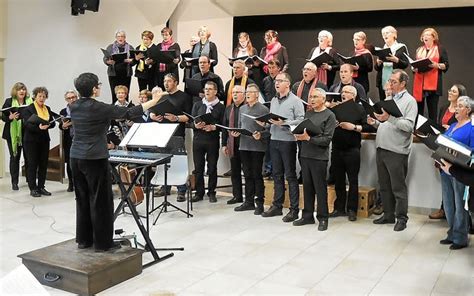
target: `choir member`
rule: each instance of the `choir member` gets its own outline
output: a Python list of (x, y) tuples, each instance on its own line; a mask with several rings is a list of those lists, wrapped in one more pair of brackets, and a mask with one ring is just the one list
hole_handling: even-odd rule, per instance
[(267, 148), (270, 135), (268, 126), (264, 128), (258, 124), (254, 120), (242, 114), (258, 117), (267, 114), (270, 110), (258, 101), (260, 90), (256, 84), (249, 84), (245, 92), (247, 104), (241, 107), (239, 121), (239, 127), (253, 132), (252, 136), (234, 133), (240, 140), (239, 146), (245, 181), (245, 201), (234, 209), (236, 211), (243, 211), (254, 210), (254, 215), (261, 215), (264, 210), (264, 185), (262, 173), (262, 166), (265, 152)]
[(302, 141), (301, 162), (303, 178), (304, 202), (304, 206), (301, 219), (294, 221), (292, 225), (297, 226), (315, 223), (314, 212), (315, 194), (317, 198), (317, 218), (319, 222), (318, 231), (325, 231), (328, 227), (328, 214), (327, 191), (326, 174), (329, 155), (329, 148), (336, 124), (335, 114), (325, 107), (326, 93), (323, 89), (317, 88), (310, 93), (310, 100), (311, 108), (306, 112), (305, 117), (311, 121), (315, 126), (320, 128), (321, 134), (310, 136), (306, 128), (303, 134), (295, 135), (295, 137), (298, 141)]
[(407, 68), (409, 64), (407, 56), (408, 52), (406, 45), (397, 41), (397, 30), (392, 26), (385, 26), (381, 31), (382, 37), (385, 43), (383, 48), (390, 48), (391, 52), (391, 55), (387, 57), (385, 61), (381, 60), (376, 55), (376, 62), (374, 66), (377, 71), (376, 84), (378, 88), (379, 92), (379, 99), (384, 101), (385, 97), (385, 92), (383, 88), (386, 83), (389, 79), (393, 69), (403, 69)]
[(305, 102), (309, 103), (308, 99), (310, 94), (313, 89), (318, 88), (322, 89), (327, 90), (326, 84), (325, 84), (319, 79), (317, 66), (311, 62), (307, 62), (302, 70), (303, 75), (302, 80), (294, 83), (292, 87), (292, 92), (298, 97)]
[[(150, 90), (153, 88), (155, 79), (154, 77), (155, 71), (153, 63), (154, 61), (149, 57), (145, 58), (145, 54), (141, 53), (135, 55), (132, 65), (136, 64), (135, 75), (137, 78), (139, 89), (140, 91), (146, 89)], [(142, 31), (141, 38), (141, 44), (135, 48), (141, 51), (146, 51), (151, 48), (155, 46), (153, 43), (154, 34), (150, 31)]]
[(283, 218), (283, 222), (290, 222), (298, 219), (299, 205), (299, 187), (296, 175), (296, 161), (297, 147), (296, 140), (291, 131), (289, 125), (297, 125), (304, 119), (304, 108), (301, 100), (290, 91), (291, 79), (288, 73), (284, 72), (277, 75), (275, 81), (275, 86), (277, 94), (271, 101), (270, 112), (281, 116), (288, 119), (269, 120), (271, 124), (270, 131), (271, 135), (270, 148), (271, 156), (273, 167), (274, 193), (273, 204), (268, 210), (262, 213), (262, 217), (270, 217), (282, 215), (282, 208), (285, 192), (285, 176), (288, 183), (290, 202), (290, 210), (287, 215)]
[[(192, 76), (193, 79), (204, 81), (207, 80), (214, 80), (217, 85), (217, 96), (221, 101), (225, 101), (225, 97), (224, 88), (222, 80), (218, 75), (211, 71), (211, 62), (208, 56), (202, 55), (204, 56), (199, 57), (199, 72)], [(205, 96), (205, 93), (200, 93), (198, 97), (193, 98), (194, 102), (199, 101)]]
[[(441, 125), (446, 129), (448, 129), (450, 125), (456, 122), (455, 111), (456, 111), (457, 103), (458, 98), (462, 96), (467, 96), (467, 91), (464, 85), (458, 84), (454, 84), (448, 91), (448, 103), (442, 106), (439, 113), (437, 122)], [(437, 210), (429, 215), (429, 219), (441, 219), (445, 218), (445, 214), (444, 210), (443, 203), (441, 203), (441, 207)]]
[(354, 72), (353, 74), (354, 80), (363, 86), (366, 93), (368, 93), (369, 89), (369, 80), (368, 73), (373, 71), (373, 59), (372, 55), (368, 49), (366, 48), (366, 44), (367, 38), (365, 33), (361, 31), (354, 33), (353, 37), (354, 47), (354, 56), (362, 56), (364, 61), (359, 64), (352, 66)]
[(366, 93), (364, 87), (353, 79), (353, 70), (352, 65), (348, 64), (342, 64), (340, 67), (339, 75), (340, 77), (340, 81), (332, 86), (331, 86), (329, 90), (330, 92), (341, 93), (343, 87), (347, 85), (350, 85), (355, 87), (357, 91), (356, 102), (358, 102), (362, 97), (362, 99), (366, 99)]
[[(222, 150), (224, 154), (230, 158), (231, 170), (232, 193), (233, 197), (227, 201), (227, 204), (231, 204), (242, 203), (243, 199), (242, 184), (242, 177), (241, 173), (242, 169), (242, 162), (239, 147), (240, 138), (236, 136), (236, 133), (224, 129), (222, 132)], [(245, 89), (243, 85), (236, 85), (232, 87), (232, 104), (228, 105), (225, 110), (223, 120), (223, 125), (233, 128), (237, 128), (240, 116), (241, 107), (245, 105)], [(237, 65), (234, 62), (234, 67)]]
[(421, 34), (420, 39), (422, 44), (416, 51), (416, 60), (428, 58), (433, 62), (430, 66), (431, 70), (421, 73), (417, 68), (413, 68), (414, 73), (413, 91), (413, 95), (416, 99), (418, 103), (418, 112), (423, 115), (424, 111), (425, 101), (426, 101), (428, 112), (428, 117), (433, 120), (437, 120), (437, 115), (439, 98), (442, 94), (442, 73), (445, 73), (449, 69), (448, 54), (445, 48), (440, 45), (439, 40), (439, 36), (436, 30), (432, 28), (425, 28)]
[[(12, 190), (19, 190), (18, 184), (19, 179), (21, 152), (23, 147), (24, 129), (24, 124), (21, 118), (21, 113), (18, 109), (13, 112), (9, 110), (2, 112), (1, 118), (5, 123), (2, 134), (2, 138), (6, 140), (10, 156), (9, 163), (9, 167), (11, 178)], [(2, 109), (32, 104), (33, 102), (29, 95), (25, 84), (21, 82), (17, 82), (13, 86), (10, 93), (11, 97), (6, 99), (2, 107)]]
[(106, 135), (111, 119), (128, 118), (140, 115), (151, 107), (157, 104), (163, 94), (158, 90), (153, 93), (153, 100), (130, 108), (125, 108), (101, 102), (95, 99), (101, 95), (101, 84), (97, 76), (91, 73), (83, 73), (74, 80), (74, 84), (81, 97), (71, 107), (71, 118), (74, 123), (74, 135), (70, 157), (75, 186), (76, 204), (76, 240), (79, 249), (90, 248), (93, 244), (97, 252), (110, 251), (120, 248), (120, 244), (113, 242), (113, 230), (114, 214), (113, 199), (107, 140)]
[[(443, 204), (447, 222), (449, 227), (446, 238), (440, 241), (440, 244), (449, 245), (451, 250), (455, 250), (467, 247), (469, 242), (468, 231), (469, 233), (470, 221), (469, 212), (464, 208), (465, 204), (464, 198), (465, 192), (465, 185), (454, 177), (442, 171), (441, 176), (442, 192)], [(456, 122), (451, 124), (444, 134), (450, 138), (474, 149), (474, 129), (471, 123), (471, 116), (474, 110), (474, 100), (466, 96), (462, 96), (458, 98), (455, 115)]]
[(311, 50), (308, 56), (308, 61), (313, 59), (322, 53), (325, 52), (333, 57), (334, 63), (330, 65), (324, 62), (317, 70), (318, 79), (328, 87), (333, 85), (336, 73), (339, 69), (340, 63), (339, 58), (336, 51), (332, 46), (333, 42), (333, 36), (328, 30), (323, 30), (318, 33), (318, 46), (311, 49)]
[(252, 79), (251, 80), (245, 72), (245, 63), (241, 60), (237, 60), (232, 64), (233, 70), (233, 77), (228, 81), (227, 82), (225, 86), (226, 102), (226, 106), (228, 106), (232, 103), (234, 96), (232, 92), (233, 91), (233, 87), (237, 85), (241, 85), (242, 86), (244, 90), (248, 84), (255, 83)]
[[(108, 52), (108, 56), (104, 56), (103, 60), (107, 67), (107, 73), (109, 81), (112, 97), (112, 103), (115, 103), (117, 99), (114, 90), (117, 85), (122, 85), (127, 86), (128, 90), (130, 88), (131, 78), (133, 74), (132, 63), (133, 61), (130, 57), (129, 51), (135, 47), (126, 42), (126, 35), (125, 31), (118, 29), (115, 34), (115, 41), (111, 44), (107, 46), (106, 51)], [(116, 63), (111, 57), (112, 54), (117, 54), (119, 53), (127, 53), (127, 58), (122, 62)]]
[[(190, 120), (183, 112), (190, 114), (192, 111), (192, 98), (186, 93), (178, 89), (179, 79), (172, 73), (167, 73), (164, 78), (164, 85), (165, 89), (168, 94), (162, 97), (159, 103), (166, 101), (170, 101), (176, 109), (177, 114), (167, 113), (163, 115), (157, 115), (152, 112), (150, 114), (150, 119), (154, 121), (166, 123), (179, 123), (179, 126), (176, 130), (173, 136), (182, 138), (182, 142), (184, 145), (185, 131), (185, 124)], [(187, 189), (186, 185), (177, 185), (177, 202), (184, 202)], [(165, 189), (163, 186), (157, 193), (158, 196), (165, 196)], [(168, 186), (166, 194), (170, 195), (171, 186)], [(185, 149), (185, 146), (179, 148)]]
[[(152, 94), (150, 90), (144, 89), (139, 92), (139, 103), (142, 104), (152, 99)], [(137, 117), (133, 118), (133, 122), (140, 123), (150, 122), (150, 110), (147, 110), (143, 112), (143, 114), (139, 117)]]
[(73, 179), (70, 162), (70, 150), (74, 133), (73, 122), (72, 124), (70, 110), (72, 105), (78, 98), (77, 92), (74, 90), (68, 90), (64, 95), (66, 102), (66, 107), (60, 111), (60, 115), (64, 117), (62, 119), (59, 123), (59, 127), (62, 131), (62, 146), (63, 150), (64, 160), (66, 164), (66, 170), (68, 178), (68, 185), (67, 192), (74, 192), (74, 186)]
[[(216, 125), (212, 124), (207, 124), (203, 121), (199, 122), (194, 122), (193, 151), (193, 157), (195, 170), (196, 184), (196, 193), (192, 200), (194, 202), (203, 200), (205, 191), (204, 180), (204, 169), (207, 160), (207, 172), (209, 176), (208, 183), (208, 196), (211, 203), (217, 202), (216, 194), (217, 178), (217, 163), (219, 155), (219, 146), (220, 132)], [(220, 103), (218, 96), (217, 98), (218, 87), (216, 83), (212, 81), (208, 81), (205, 85), (204, 90), (204, 98), (200, 101), (195, 102), (192, 109), (192, 116), (200, 116), (209, 112), (216, 122), (221, 123), (225, 109), (224, 105)]]
[[(260, 53), (260, 57), (268, 63), (270, 61), (274, 59), (278, 60), (280, 63), (282, 72), (287, 72), (289, 65), (288, 53), (286, 47), (282, 45), (279, 41), (278, 32), (273, 30), (269, 30), (265, 32), (264, 40), (265, 38), (266, 45), (261, 49)], [(263, 66), (263, 70), (266, 76), (268, 73), (268, 65)], [(260, 66), (262, 65), (259, 62), (255, 63)]]
[[(24, 144), (25, 152), (25, 156), (28, 162), (27, 171), (27, 180), (30, 191), (30, 195), (34, 197), (39, 197), (43, 195), (48, 196), (52, 194), (45, 189), (50, 142), (49, 129), (55, 127), (55, 123), (50, 107), (46, 106), (45, 102), (48, 97), (48, 90), (44, 87), (36, 87), (33, 91), (33, 96), (34, 102), (24, 109), (22, 115), (25, 126)], [(32, 116), (37, 118), (32, 118)]]
[[(252, 44), (249, 34), (245, 32), (238, 33), (238, 46), (234, 49), (232, 54), (232, 58), (245, 57), (249, 57), (258, 55), (257, 50)], [(261, 71), (258, 67), (257, 62), (250, 59), (245, 60), (246, 68), (246, 73), (249, 78), (253, 80), (258, 84), (262, 83)], [(230, 64), (233, 65), (233, 63), (231, 60)], [(256, 69), (252, 69), (255, 65)]]
[[(192, 54), (192, 58), (197, 58), (203, 56), (207, 56), (211, 60), (210, 69), (211, 72), (214, 72), (214, 68), (218, 62), (218, 54), (217, 47), (215, 43), (209, 40), (211, 33), (209, 29), (205, 26), (201, 26), (198, 30), (198, 34), (199, 40), (193, 44), (190, 51)], [(188, 62), (185, 62), (186, 67), (191, 67), (191, 77), (199, 72), (199, 67)]]
[[(334, 173), (335, 183), (336, 200), (334, 206), (334, 210), (330, 217), (345, 215), (347, 212), (349, 221), (356, 221), (357, 215), (359, 193), (358, 186), (358, 177), (360, 166), (361, 132), (372, 132), (372, 127), (367, 124), (367, 115), (363, 106), (357, 103), (357, 111), (360, 115), (359, 120), (352, 122), (340, 122), (334, 132), (332, 141), (331, 164)], [(356, 87), (349, 85), (343, 87), (341, 94), (343, 102), (350, 100), (355, 100), (357, 93)], [(349, 189), (346, 193), (346, 175), (349, 182)]]
[(370, 117), (367, 118), (368, 123), (377, 128), (376, 143), (376, 156), (377, 170), (381, 196), (384, 210), (383, 216), (373, 221), (374, 224), (393, 224), (397, 218), (393, 231), (403, 231), (406, 227), (408, 219), (407, 213), (408, 207), (408, 190), (406, 182), (408, 167), (408, 158), (411, 150), (412, 138), (412, 134), (417, 114), (417, 107), (416, 100), (410, 95), (406, 89), (409, 79), (408, 74), (404, 71), (400, 69), (395, 69), (392, 74), (389, 80), (392, 87), (392, 98), (395, 102), (402, 113), (403, 116), (398, 118), (390, 115), (385, 111), (381, 114), (375, 114), (376, 120)]
[(263, 80), (263, 91), (264, 99), (266, 102), (270, 102), (276, 94), (275, 84), (275, 80), (277, 73), (278, 75), (281, 71), (281, 65), (279, 61), (275, 59), (268, 61), (268, 76), (266, 76)]
[(162, 63), (159, 61), (154, 61), (157, 63), (156, 68), (155, 81), (154, 85), (156, 85), (163, 89), (164, 87), (164, 78), (166, 74), (171, 73), (179, 80), (179, 72), (178, 65), (180, 61), (180, 57), (181, 51), (179, 44), (174, 41), (173, 36), (173, 32), (170, 28), (166, 27), (161, 30), (163, 41), (157, 45), (159, 50), (164, 51), (174, 51), (174, 58), (172, 62), (166, 63)]

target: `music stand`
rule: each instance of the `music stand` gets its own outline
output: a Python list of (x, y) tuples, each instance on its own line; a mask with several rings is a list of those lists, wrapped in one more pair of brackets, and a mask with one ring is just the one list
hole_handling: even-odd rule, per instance
[[(157, 170), (151, 182), (154, 185), (161, 185), (165, 186), (163, 203), (154, 208), (154, 199), (152, 199), (152, 208), (151, 213), (159, 209), (159, 212), (153, 223), (154, 226), (163, 212), (167, 212), (169, 207), (186, 214), (188, 218), (193, 216), (189, 211), (190, 193), (188, 183), (189, 172), (188, 166), (184, 138), (172, 136), (166, 148), (160, 148), (155, 152), (164, 153), (168, 153), (174, 156), (169, 164), (164, 164), (164, 166), (168, 166), (168, 175), (166, 176), (160, 173), (157, 165)], [(168, 201), (168, 192), (167, 188), (164, 184), (168, 184), (171, 178), (171, 185), (187, 185), (187, 210), (182, 209)], [(163, 178), (167, 177), (166, 182)]]
[[(176, 250), (183, 251), (185, 248), (155, 248), (149, 236), (149, 217), (148, 213), (149, 201), (149, 187), (147, 183), (146, 202), (146, 230), (135, 207), (131, 201), (130, 196), (139, 178), (145, 173), (145, 178), (148, 182), (147, 168), (149, 168), (150, 164), (136, 166), (137, 172), (128, 189), (126, 189), (116, 169), (115, 169), (109, 161), (112, 170), (112, 174), (117, 178), (121, 192), (121, 201), (115, 211), (114, 215), (115, 219), (126, 204), (129, 208), (136, 223), (146, 243), (144, 247), (146, 251), (150, 251), (154, 259), (153, 261), (148, 263), (143, 266), (145, 268), (174, 256), (174, 253), (170, 253), (162, 257), (158, 255), (157, 251), (161, 251)], [(178, 124), (163, 124), (152, 122), (154, 123), (137, 123), (133, 124), (126, 136), (122, 141), (119, 146), (127, 148), (149, 149), (165, 147), (178, 126)], [(161, 158), (156, 161), (153, 165), (165, 163), (169, 163), (173, 155), (167, 154), (163, 154)], [(167, 181), (167, 168), (165, 164), (165, 185)]]

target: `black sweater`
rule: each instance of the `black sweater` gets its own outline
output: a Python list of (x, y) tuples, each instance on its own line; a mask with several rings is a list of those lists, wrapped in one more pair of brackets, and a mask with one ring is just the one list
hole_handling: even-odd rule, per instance
[[(201, 129), (194, 128), (194, 136), (193, 138), (194, 142), (200, 142), (215, 141), (219, 142), (220, 135), (220, 130), (218, 127), (215, 131), (207, 132)], [(212, 112), (211, 110), (211, 115), (216, 119), (217, 123), (222, 123), (223, 118), (225, 110), (224, 104), (219, 103), (214, 106)], [(202, 115), (206, 113), (206, 106), (200, 100), (194, 103), (192, 110), (192, 116), (198, 116)]]

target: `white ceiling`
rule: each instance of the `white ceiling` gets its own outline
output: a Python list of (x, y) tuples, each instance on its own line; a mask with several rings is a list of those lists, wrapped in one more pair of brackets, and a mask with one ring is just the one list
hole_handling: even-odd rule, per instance
[(457, 7), (474, 6), (474, 0), (397, 0), (393, 1), (385, 0), (209, 0), (231, 15), (236, 16), (269, 15), (310, 13), (331, 12), (362, 11), (385, 10), (428, 8)]

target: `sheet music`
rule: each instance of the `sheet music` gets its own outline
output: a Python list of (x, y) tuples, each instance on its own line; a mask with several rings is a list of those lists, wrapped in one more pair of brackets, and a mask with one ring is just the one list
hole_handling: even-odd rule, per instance
[(180, 125), (177, 123), (163, 123), (151, 122), (149, 123), (134, 123), (129, 131), (125, 137), (122, 141), (119, 146), (124, 147), (128, 146), (133, 147), (154, 147), (165, 148), (176, 129)]
[(28, 269), (22, 264), (3, 277), (0, 281), (0, 295), (31, 295), (46, 296), (50, 295), (42, 285), (38, 281)]
[(241, 113), (242, 115), (247, 117), (251, 119), (255, 119), (254, 120), (258, 117), (255, 116), (252, 116), (247, 114)]
[(427, 118), (421, 115), (418, 115), (418, 118), (416, 126), (416, 130), (420, 128), (426, 121), (427, 123)]

